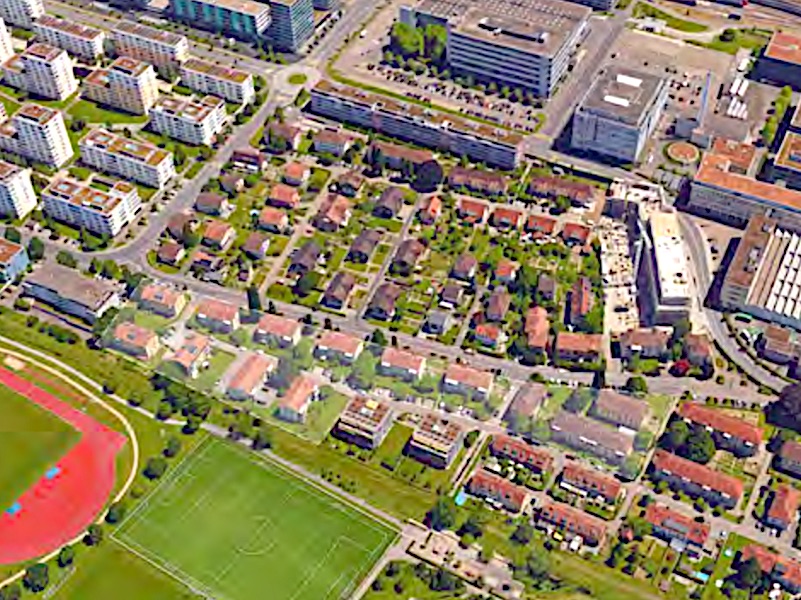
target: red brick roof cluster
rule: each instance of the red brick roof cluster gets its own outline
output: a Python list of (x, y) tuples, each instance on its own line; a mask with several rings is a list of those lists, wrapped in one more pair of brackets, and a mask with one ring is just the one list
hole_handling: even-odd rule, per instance
[(563, 503), (546, 500), (542, 506), (539, 514), (540, 518), (552, 523), (593, 543), (600, 543), (604, 539), (606, 531), (606, 523), (600, 519), (589, 515), (580, 510)]
[(520, 510), (524, 504), (528, 493), (522, 488), (516, 485), (504, 478), (480, 469), (473, 476), (470, 481), (469, 486), (471, 493), (483, 496), (488, 496), (499, 500), (516, 510)]
[(656, 450), (652, 463), (655, 469), (668, 472), (676, 476), (685, 478), (695, 484), (707, 487), (735, 499), (739, 499), (743, 492), (743, 483), (737, 478), (723, 474), (708, 467), (683, 458), (663, 450)]
[(679, 408), (678, 413), (683, 418), (732, 436), (755, 445), (759, 444), (762, 438), (762, 429), (757, 426), (727, 415), (719, 410), (710, 408), (696, 403), (684, 403)]
[(553, 464), (553, 457), (547, 450), (533, 446), (520, 439), (505, 435), (498, 435), (493, 438), (491, 445), (491, 451), (493, 455), (505, 457), (513, 460), (535, 470), (542, 472), (549, 471)]
[(562, 480), (567, 483), (580, 489), (600, 495), (605, 498), (608, 502), (614, 502), (620, 493), (621, 489), (621, 483), (613, 477), (602, 473), (594, 469), (586, 467), (576, 462), (568, 462), (565, 466), (562, 473)]
[(671, 538), (678, 538), (702, 547), (706, 542), (710, 532), (710, 525), (703, 523), (698, 523), (692, 518), (658, 503), (651, 503), (646, 509), (644, 519), (654, 527), (666, 531)]

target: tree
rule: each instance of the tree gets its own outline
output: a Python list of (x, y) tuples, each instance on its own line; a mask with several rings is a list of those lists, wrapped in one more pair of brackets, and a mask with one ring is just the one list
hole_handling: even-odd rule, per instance
[(661, 441), (660, 445), (670, 451), (675, 452), (680, 448), (684, 446), (689, 436), (689, 427), (685, 421), (678, 419), (671, 422)]
[(644, 377), (640, 376), (633, 376), (629, 377), (625, 385), (625, 389), (630, 392), (634, 394), (645, 394), (648, 392), (648, 388), (647, 383)]
[(445, 64), (445, 60), (447, 48), (447, 31), (444, 26), (431, 24), (426, 26), (423, 32), (423, 51), (426, 58), (436, 65), (441, 66)]
[(13, 243), (18, 244), (22, 243), (22, 237), (20, 233), (16, 228), (10, 226), (6, 226), (4, 234), (5, 239)]
[(442, 168), (436, 160), (430, 160), (421, 164), (414, 173), (414, 178), (412, 186), (416, 191), (423, 193), (434, 192), (443, 181), (444, 173)]
[(703, 464), (708, 463), (714, 455), (716, 449), (714, 441), (710, 433), (703, 427), (696, 426), (692, 428), (685, 445), (680, 449), (683, 456), (688, 459)]
[(250, 285), (247, 289), (247, 296), (248, 306), (251, 311), (262, 311), (262, 305), (259, 293), (258, 287), (254, 285)]
[(433, 508), (428, 512), (427, 517), (428, 525), (436, 531), (440, 531), (452, 528), (455, 524), (456, 520), (456, 510), (452, 499), (442, 497), (438, 499)]
[(27, 569), (23, 578), (23, 586), (28, 590), (34, 593), (42, 592), (49, 585), (49, 569), (47, 564), (43, 563), (38, 563), (31, 566)]
[(175, 436), (170, 436), (167, 441), (163, 450), (163, 455), (167, 458), (172, 458), (176, 456), (180, 451), (182, 446), (181, 442), (179, 438)]
[(22, 591), (18, 584), (13, 583), (0, 589), (0, 600), (19, 600), (22, 596)]
[(93, 524), (88, 527), (87, 533), (84, 537), (84, 543), (88, 546), (97, 546), (101, 544), (104, 538), (104, 532), (102, 527), (98, 524)]
[(259, 428), (255, 433), (252, 439), (252, 448), (258, 451), (266, 449), (272, 447), (272, 440), (270, 432), (264, 428)]
[(390, 33), (390, 48), (394, 53), (399, 54), (406, 58), (416, 58), (423, 52), (423, 38), (418, 30), (410, 25), (402, 22), (396, 22), (393, 26)]
[(295, 292), (298, 296), (307, 297), (310, 293), (316, 289), (320, 279), (320, 274), (314, 271), (308, 271), (299, 278), (295, 285)]
[(766, 414), (767, 418), (770, 423), (791, 429), (797, 432), (801, 432), (801, 384), (796, 383), (784, 387), (776, 401), (770, 403), (766, 408)]
[(526, 557), (524, 565), (524, 570), (528, 576), (536, 582), (542, 580), (548, 576), (550, 569), (550, 557), (545, 549), (537, 548)]
[(737, 585), (740, 589), (753, 590), (759, 584), (762, 578), (762, 571), (758, 561), (754, 556), (746, 561), (741, 561), (737, 567), (737, 571), (734, 577)]
[(653, 441), (653, 434), (648, 431), (644, 430), (638, 432), (635, 437), (634, 445), (636, 450), (640, 451), (644, 451), (648, 449)]
[(125, 505), (120, 502), (116, 502), (111, 505), (110, 506), (107, 513), (105, 517), (105, 521), (110, 524), (116, 524), (122, 521), (125, 515), (126, 511)]
[(66, 545), (61, 549), (57, 558), (57, 563), (60, 568), (65, 568), (73, 564), (75, 556), (75, 552), (74, 547), (70, 545)]
[(529, 544), (533, 538), (534, 530), (532, 526), (528, 523), (520, 523), (517, 527), (510, 538), (512, 542), (522, 546), (525, 546)]
[(58, 264), (65, 266), (69, 268), (76, 268), (78, 263), (74, 256), (69, 252), (64, 250), (60, 250), (56, 256), (56, 260)]
[(434, 573), (434, 574), (428, 587), (433, 591), (455, 591), (463, 589), (464, 585), (460, 579), (455, 575), (441, 568)]
[(652, 525), (644, 519), (639, 517), (634, 517), (627, 522), (632, 532), (633, 537), (637, 540), (643, 540), (645, 536), (652, 534)]
[(148, 459), (143, 474), (145, 477), (151, 480), (156, 480), (163, 476), (167, 468), (167, 461), (161, 456)]
[(720, 40), (724, 42), (731, 42), (735, 40), (737, 36), (737, 31), (730, 28), (726, 28), (720, 35)]
[(362, 352), (354, 362), (348, 381), (356, 388), (364, 390), (368, 390), (372, 388), (375, 380), (377, 361), (374, 355), (368, 352)]
[(370, 339), (371, 343), (381, 347), (385, 347), (387, 345), (388, 341), (385, 335), (382, 330), (377, 328), (373, 332)]
[(619, 473), (621, 477), (627, 480), (635, 480), (640, 470), (640, 456), (637, 454), (632, 454), (625, 459), (619, 470)]
[(467, 535), (473, 536), (475, 538), (480, 537), (483, 533), (483, 522), (475, 515), (470, 515), (464, 522), (457, 533), (462, 536)]
[(27, 250), (29, 257), (32, 261), (38, 261), (44, 258), (45, 254), (45, 247), (43, 242), (37, 237), (32, 237), (29, 242), (27, 246)]

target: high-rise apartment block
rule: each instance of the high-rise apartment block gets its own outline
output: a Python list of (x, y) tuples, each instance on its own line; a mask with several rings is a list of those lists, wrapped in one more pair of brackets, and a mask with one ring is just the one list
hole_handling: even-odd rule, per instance
[(29, 103), (18, 110), (10, 120), (0, 125), (0, 150), (4, 150), (50, 166), (59, 167), (66, 163), (74, 154), (62, 114), (60, 111)]
[(49, 15), (43, 15), (33, 25), (33, 29), (37, 36), (37, 40), (65, 50), (71, 55), (75, 55), (90, 61), (94, 61), (103, 54), (104, 50), (105, 33), (98, 29), (62, 19)]
[(42, 43), (35, 43), (27, 48), (24, 52), (9, 59), (3, 66), (4, 82), (11, 86), (49, 99), (64, 100), (76, 92), (78, 84), (73, 72), (72, 63), (67, 52), (60, 48)]
[(0, 62), (4, 62), (14, 56), (14, 52), (11, 35), (2, 19), (0, 19)]
[(241, 39), (252, 40), (263, 37), (271, 21), (270, 6), (251, 0), (170, 0), (170, 12), (175, 19), (203, 29), (222, 32), (226, 34)]
[(44, 15), (45, 12), (43, 0), (3, 0), (0, 4), (0, 17), (7, 23), (16, 26), (30, 29), (34, 21)]
[(160, 71), (172, 71), (177, 72), (178, 66), (189, 58), (189, 48), (187, 38), (184, 36), (131, 22), (124, 21), (119, 23), (117, 27), (112, 33), (110, 38), (115, 52), (118, 56), (127, 56), (153, 64)]
[(128, 223), (132, 222), (141, 208), (141, 201), (136, 187), (128, 182), (118, 181), (107, 192), (92, 187), (87, 183), (79, 182), (61, 177), (49, 185), (42, 193), (42, 200), (45, 213), (55, 219), (69, 224), (77, 228), (83, 228), (95, 234), (113, 236), (117, 235)]
[(313, 0), (269, 0), (270, 8), (271, 22), (267, 32), (268, 37), (276, 48), (289, 52), (296, 52), (311, 38), (314, 32), (314, 11)]
[(255, 95), (254, 84), (252, 75), (244, 71), (223, 66), (197, 59), (191, 58), (181, 66), (181, 80), (184, 85), (192, 89), (208, 94), (221, 97), (230, 102), (241, 104), (251, 103)]
[(135, 141), (102, 129), (95, 129), (82, 138), (79, 144), (82, 162), (99, 170), (156, 188), (163, 187), (175, 174), (173, 155), (151, 144)]
[(98, 103), (107, 105), (132, 114), (142, 115), (147, 114), (151, 107), (156, 103), (159, 93), (155, 69), (148, 63), (124, 56), (115, 60), (109, 68), (99, 69), (90, 74), (84, 81), (83, 96), (88, 99)]
[(225, 123), (226, 113), (224, 100), (213, 96), (207, 96), (198, 101), (174, 97), (163, 97), (158, 100), (151, 111), (151, 125), (155, 130), (168, 136), (192, 145), (211, 145), (214, 141), (215, 136), (221, 131)]
[(9, 163), (0, 160), (0, 214), (5, 217), (20, 219), (28, 215), (36, 206), (38, 202), (31, 180), (31, 170)]

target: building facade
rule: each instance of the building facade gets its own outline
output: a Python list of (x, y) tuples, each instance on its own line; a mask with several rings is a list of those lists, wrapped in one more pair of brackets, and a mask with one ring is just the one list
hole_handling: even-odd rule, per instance
[(8, 85), (52, 100), (64, 100), (77, 91), (78, 83), (73, 73), (72, 62), (67, 52), (60, 48), (42, 43), (35, 43), (20, 54), (9, 59), (3, 66), (3, 80)]
[(53, 167), (62, 167), (74, 154), (62, 114), (62, 112), (31, 103), (25, 105), (15, 113), (11, 119), (0, 125), (0, 150), (4, 150)]
[(102, 129), (95, 129), (82, 138), (79, 144), (81, 156), (83, 162), (102, 171), (135, 181), (154, 188), (161, 188), (176, 175), (172, 154), (150, 144), (134, 141)]
[(65, 50), (70, 54), (93, 62), (104, 53), (105, 33), (101, 30), (49, 15), (42, 15), (33, 25), (33, 29), (36, 34), (37, 40)]
[(195, 58), (191, 58), (182, 65), (180, 71), (182, 83), (193, 90), (223, 98), (231, 103), (246, 104), (252, 102), (255, 96), (253, 76), (245, 71), (219, 65)]
[(180, 141), (193, 145), (212, 145), (216, 136), (222, 129), (225, 123), (226, 113), (224, 100), (213, 96), (207, 96), (199, 101), (195, 101), (176, 97), (171, 98), (163, 97), (158, 100), (150, 111), (151, 126), (157, 131)]
[(4, 21), (0, 17), (0, 62), (3, 63), (10, 59), (14, 54), (13, 44), (10, 32), (7, 28)]
[(95, 102), (136, 115), (145, 115), (157, 101), (159, 94), (156, 73), (151, 64), (128, 57), (119, 57), (107, 68), (99, 69), (90, 74), (84, 81), (82, 94), (86, 98)]
[(27, 29), (31, 28), (35, 20), (45, 15), (44, 0), (3, 0), (0, 4), (0, 16), (6, 23)]
[(254, 40), (263, 37), (271, 21), (270, 7), (266, 4), (250, 0), (170, 0), (170, 12), (172, 17), (191, 26), (227, 35), (246, 40)]
[(189, 59), (189, 48), (187, 38), (184, 36), (128, 21), (121, 21), (110, 37), (116, 56), (126, 56), (153, 64), (160, 72), (177, 73), (179, 65)]
[(25, 273), (30, 263), (28, 255), (25, 247), (2, 238), (0, 241), (0, 284), (4, 284), (15, 280), (20, 276)]
[(107, 192), (93, 188), (87, 183), (62, 178), (54, 181), (42, 192), (42, 200), (44, 211), (50, 217), (79, 229), (85, 229), (95, 234), (114, 237), (127, 225), (133, 221), (141, 208), (141, 200), (136, 187), (128, 182), (119, 181)]
[(0, 215), (14, 219), (23, 219), (37, 206), (38, 202), (31, 180), (31, 170), (23, 168), (0, 160)]
[(314, 11), (313, 0), (269, 0), (271, 15), (271, 22), (267, 34), (272, 44), (279, 49), (290, 52), (296, 52), (312, 37), (314, 30)]

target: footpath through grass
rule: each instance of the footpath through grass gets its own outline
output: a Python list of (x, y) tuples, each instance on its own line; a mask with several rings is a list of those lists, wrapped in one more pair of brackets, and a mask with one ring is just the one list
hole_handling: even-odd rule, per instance
[(17, 498), (43, 476), (48, 468), (54, 465), (79, 439), (79, 433), (69, 425), (50, 413), (24, 398), (12, 392), (4, 386), (0, 386), (0, 511), (4, 511)]
[(364, 514), (272, 465), (229, 443), (211, 439), (189, 457), (130, 517), (115, 534), (117, 540), (210, 597), (232, 600), (260, 600), (265, 597), (265, 582), (269, 582), (270, 600), (316, 600), (346, 596), (394, 538), (395, 532)]

